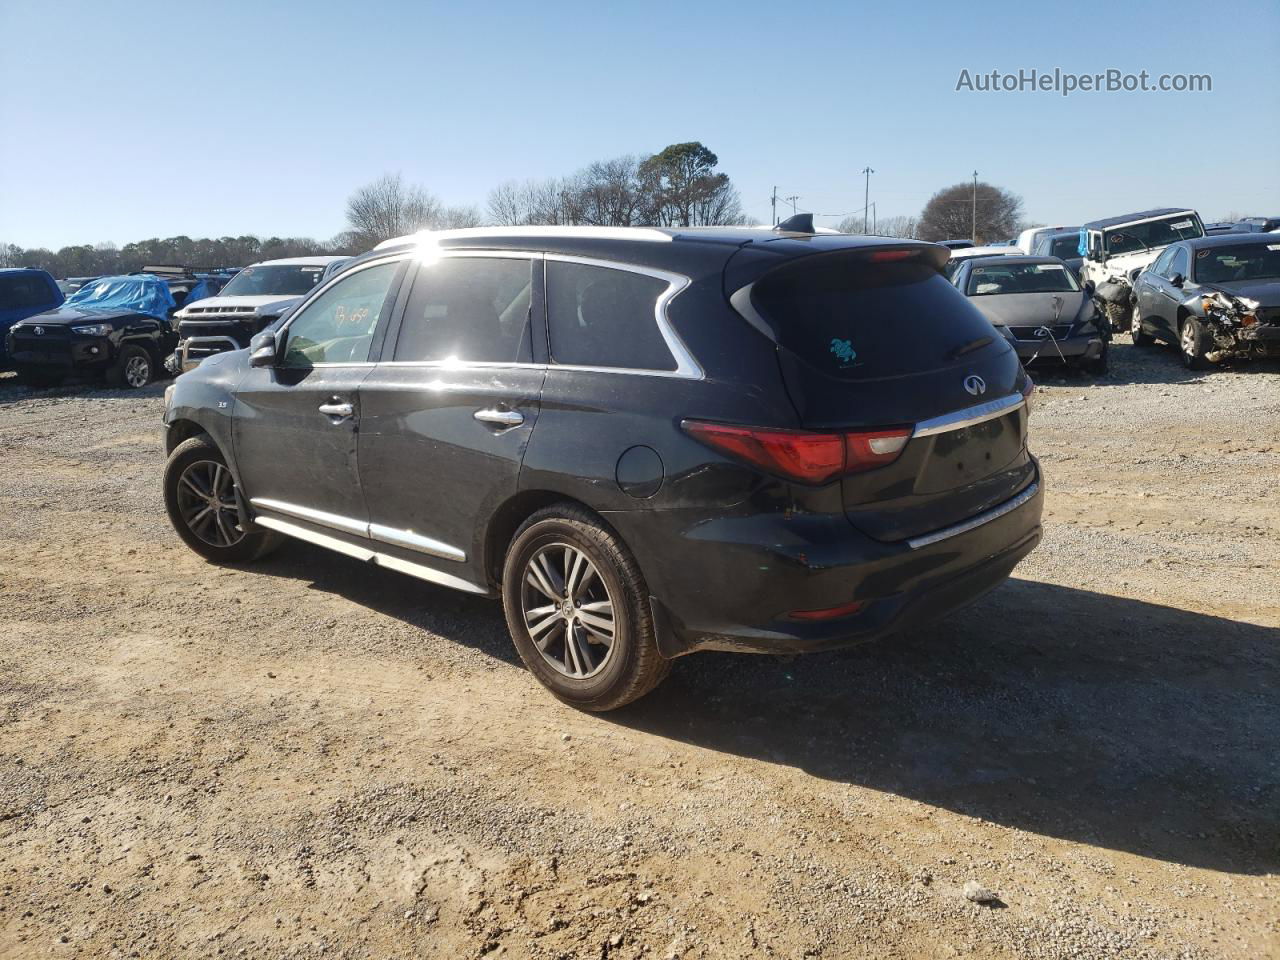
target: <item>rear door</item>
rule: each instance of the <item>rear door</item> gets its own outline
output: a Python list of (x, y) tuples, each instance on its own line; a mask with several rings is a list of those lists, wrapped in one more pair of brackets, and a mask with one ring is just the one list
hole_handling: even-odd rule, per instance
[(237, 388), (234, 412), (233, 439), (241, 486), (257, 511), (267, 511), (357, 535), (365, 534), (368, 518), (359, 482), (356, 439), (360, 413), (357, 390), (372, 368), (370, 356), (388, 318), (406, 261), (394, 258), (375, 262), (342, 276), (306, 303), (285, 329), (283, 351), (275, 367), (250, 368)]
[(540, 392), (545, 373), (545, 339), (542, 312), (542, 259), (537, 253), (476, 252), (445, 256), (418, 266), (398, 328), (390, 333), (380, 361), (360, 386), (361, 428), (359, 451), (361, 481), (369, 505), (370, 531), (374, 539), (411, 553), (415, 562), (484, 586), (483, 532), (496, 507), (516, 492), (523, 455), (538, 417)]
[(896, 250), (879, 247), (849, 249), (792, 260), (764, 274), (750, 288), (751, 305), (774, 330), (783, 377), (803, 426), (817, 430), (855, 430), (914, 426), (914, 433), (898, 459), (890, 465), (845, 477), (841, 484), (845, 511), (851, 522), (872, 537), (893, 542), (952, 525), (1012, 498), (1035, 481), (1035, 468), (1026, 448), (1027, 413), (1021, 392), (1026, 379), (1013, 348), (976, 308), (938, 272), (943, 260), (937, 248), (917, 245)]

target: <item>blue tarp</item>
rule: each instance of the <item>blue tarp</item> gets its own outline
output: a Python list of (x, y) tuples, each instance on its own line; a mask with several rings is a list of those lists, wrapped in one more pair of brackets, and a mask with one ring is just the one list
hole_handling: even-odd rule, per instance
[(156, 275), (140, 274), (134, 275), (104, 277), (87, 284), (67, 299), (64, 306), (81, 309), (126, 310), (150, 315), (163, 320), (176, 305), (167, 283)]

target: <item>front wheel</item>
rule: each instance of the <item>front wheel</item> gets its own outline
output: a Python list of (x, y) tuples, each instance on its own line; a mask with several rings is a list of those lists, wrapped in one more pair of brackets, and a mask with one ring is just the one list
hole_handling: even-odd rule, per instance
[(144, 348), (135, 344), (129, 344), (122, 348), (116, 361), (108, 370), (108, 380), (113, 386), (139, 389), (145, 386), (154, 379), (154, 363), (150, 353)]
[(615, 709), (648, 693), (666, 676), (670, 665), (658, 652), (646, 585), (633, 557), (617, 536), (589, 512), (568, 504), (536, 512), (519, 528), (506, 555), (503, 574), (503, 599), (508, 626), (519, 655), (529, 670), (558, 698), (574, 707), (597, 712)]
[(257, 559), (279, 544), (279, 536), (270, 531), (255, 527), (241, 511), (233, 476), (217, 446), (206, 435), (189, 439), (178, 445), (171, 454), (164, 469), (163, 488), (166, 510), (174, 529), (189, 547), (202, 556), (215, 562), (242, 562)]
[(1210, 365), (1206, 357), (1206, 336), (1202, 325), (1195, 317), (1187, 317), (1183, 322), (1179, 338), (1181, 355), (1185, 366), (1191, 370), (1206, 370)]
[(1130, 327), (1131, 340), (1135, 346), (1151, 346), (1154, 342), (1154, 338), (1146, 332), (1139, 304), (1135, 302), (1132, 307)]

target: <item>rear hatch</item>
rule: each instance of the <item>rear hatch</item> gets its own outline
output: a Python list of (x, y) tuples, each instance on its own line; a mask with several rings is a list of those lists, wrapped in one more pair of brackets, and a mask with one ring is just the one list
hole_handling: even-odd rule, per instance
[(845, 513), (855, 526), (873, 538), (892, 543), (958, 524), (1013, 497), (1034, 481), (1035, 468), (1026, 449), (1025, 375), (1010, 343), (939, 273), (948, 251), (921, 243), (887, 243), (828, 249), (797, 257), (745, 256), (759, 275), (749, 285), (737, 285), (753, 268), (748, 261), (725, 272), (734, 305), (753, 325), (766, 327), (774, 339), (784, 382), (804, 428), (819, 431), (856, 431), (906, 427), (914, 430), (898, 458), (888, 465), (845, 476), (840, 482)]

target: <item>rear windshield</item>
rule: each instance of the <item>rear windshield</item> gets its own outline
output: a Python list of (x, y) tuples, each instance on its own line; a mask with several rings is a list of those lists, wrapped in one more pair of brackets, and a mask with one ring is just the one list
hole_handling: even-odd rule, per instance
[(982, 296), (1029, 293), (1077, 292), (1079, 288), (1073, 275), (1061, 264), (1054, 263), (1050, 264), (1011, 263), (985, 266), (975, 266), (970, 272), (966, 293), (970, 296)]
[(983, 315), (931, 265), (923, 262), (871, 263), (861, 259), (831, 257), (817, 263), (783, 268), (763, 277), (753, 288), (753, 304), (777, 331), (779, 344), (822, 372), (843, 379), (857, 380), (903, 375), (947, 366), (981, 349), (1009, 349)]
[(0, 274), (0, 310), (27, 308), (51, 304), (55, 298), (43, 277), (37, 274)]

